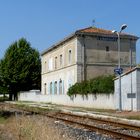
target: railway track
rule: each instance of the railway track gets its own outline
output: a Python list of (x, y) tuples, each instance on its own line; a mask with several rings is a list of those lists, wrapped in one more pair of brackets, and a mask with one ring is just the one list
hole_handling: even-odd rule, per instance
[[(101, 133), (107, 134), (113, 136), (114, 136), (120, 139), (122, 138), (128, 140), (140, 140), (140, 127), (136, 126), (134, 126), (126, 124), (119, 123), (108, 120), (103, 120), (95, 118), (94, 118), (87, 116), (83, 116), (75, 115), (68, 113), (58, 113), (58, 114), (54, 116), (49, 116), (69, 123), (75, 124), (79, 124), (77, 125), (83, 126), (83, 127), (93, 131), (97, 131)], [(134, 135), (135, 132), (139, 134), (138, 135)], [(128, 131), (126, 132), (124, 134), (124, 131)], [(131, 134), (127, 134), (130, 133), (131, 131)]]
[(96, 122), (94, 121), (101, 123), (109, 125), (112, 125), (116, 127), (122, 127), (126, 129), (131, 129), (136, 131), (140, 131), (140, 126), (132, 125), (125, 123), (122, 122), (122, 123), (115, 121), (107, 119), (98, 118), (92, 117), (85, 115), (82, 116), (80, 115), (69, 113), (60, 112), (59, 114), (62, 116), (65, 115), (77, 118), (79, 118), (79, 117), (83, 119), (88, 119), (89, 121)]
[(61, 112), (49, 113), (37, 111), (31, 111), (27, 109), (19, 109), (13, 108), (13, 112), (23, 114), (21, 113), (30, 115), (33, 114), (38, 114), (55, 119), (60, 121), (60, 120), (66, 123), (67, 124), (77, 126), (82, 128), (87, 129), (91, 131), (95, 131), (102, 134), (106, 134), (109, 136), (114, 137), (117, 139), (134, 140), (140, 140), (140, 126), (136, 126), (130, 125), (123, 123), (116, 122), (109, 120), (100, 119), (87, 116), (82, 116), (74, 114)]

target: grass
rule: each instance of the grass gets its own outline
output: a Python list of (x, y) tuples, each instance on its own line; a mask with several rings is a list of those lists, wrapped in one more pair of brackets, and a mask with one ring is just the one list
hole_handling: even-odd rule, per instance
[[(72, 111), (80, 111), (85, 112), (86, 111), (101, 112), (106, 112), (110, 113), (108, 112), (113, 113), (115, 112), (115, 110), (103, 109), (88, 108), (82, 107), (75, 107), (71, 106), (61, 105), (49, 103), (44, 103), (43, 101), (43, 104), (46, 104), (45, 108), (46, 107), (47, 110), (47, 106), (48, 105), (52, 106), (52, 109), (56, 110), (54, 109), (58, 110), (56, 109), (60, 110), (57, 108), (62, 108), (60, 109), (65, 108), (71, 108)], [(17, 104), (16, 105), (20, 107), (25, 107), (29, 108), (30, 103), (33, 104), (31, 103), (39, 104), (37, 102), (25, 101), (19, 101), (15, 103)], [(40, 107), (35, 107), (38, 108)]]
[(116, 111), (117, 110), (105, 109), (99, 109), (93, 108), (79, 107), (68, 106), (53, 104), (57, 106), (57, 107), (64, 108), (70, 108), (70, 110), (74, 111), (87, 112), (87, 111), (94, 112), (99, 113), (97, 112), (102, 113), (115, 113)]
[(18, 115), (16, 116), (10, 117), (4, 126), (5, 127), (0, 130), (7, 135), (5, 135), (2, 138), (4, 139), (8, 139), (9, 136), (13, 138), (11, 139), (18, 140), (70, 140), (66, 133), (62, 132), (56, 125), (54, 121), (55, 120), (48, 119), (47, 117), (43, 117), (39, 115), (34, 115), (26, 116), (22, 115)]
[(48, 107), (46, 104), (45, 108), (43, 105), (44, 108), (42, 108), (38, 106), (33, 106), (29, 104), (27, 104), (20, 102), (21, 103), (17, 102), (17, 104), (15, 104), (16, 107), (20, 109), (21, 109), (25, 110), (23, 109), (28, 110), (33, 112), (37, 112), (41, 113), (46, 112), (51, 112), (49, 111), (53, 112), (57, 112), (61, 110), (55, 107)]
[[(62, 130), (57, 127), (54, 120), (48, 118), (41, 115), (37, 115), (36, 113), (32, 113), (31, 115), (19, 114), (10, 114), (10, 112), (3, 110), (4, 108), (2, 107), (0, 111), (0, 140), (8, 140), (12, 138), (12, 139), (17, 140), (71, 140)], [(37, 107), (31, 107), (27, 105), (21, 103), (16, 105), (12, 104), (11, 105), (11, 106), (15, 106), (17, 109), (21, 109), (20, 108), (24, 110), (25, 109), (35, 112), (41, 112), (45, 111), (46, 112), (51, 110)]]
[(126, 117), (127, 119), (136, 120), (140, 120), (140, 115), (136, 115), (134, 116), (130, 116)]
[(6, 118), (1, 116), (0, 117), (0, 124), (4, 124), (6, 122)]
[(11, 113), (7, 111), (0, 111), (0, 124), (2, 124), (6, 122), (7, 120), (11, 115)]

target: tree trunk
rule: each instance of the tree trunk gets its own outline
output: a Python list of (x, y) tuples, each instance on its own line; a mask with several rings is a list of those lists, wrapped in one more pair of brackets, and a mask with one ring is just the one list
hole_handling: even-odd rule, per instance
[(12, 101), (12, 95), (13, 94), (9, 93), (9, 100)]
[(14, 101), (17, 101), (18, 99), (18, 95), (17, 97), (18, 94), (16, 93), (18, 92), (14, 93)]

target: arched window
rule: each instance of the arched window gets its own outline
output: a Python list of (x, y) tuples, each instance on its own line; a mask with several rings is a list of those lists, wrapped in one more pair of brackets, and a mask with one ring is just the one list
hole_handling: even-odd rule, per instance
[(59, 85), (59, 94), (62, 94), (62, 80), (60, 78)]
[(50, 84), (50, 94), (52, 94), (52, 81)]
[(62, 67), (63, 63), (63, 57), (61, 53), (60, 58), (60, 67)]
[(57, 81), (55, 81), (54, 86), (54, 94), (57, 94)]
[(44, 93), (46, 96), (47, 92), (46, 93), (47, 88), (46, 90), (47, 85), (48, 84), (44, 83)]
[(69, 50), (68, 55), (68, 63), (71, 64), (72, 58), (72, 52), (73, 51)]
[(55, 69), (57, 69), (57, 57), (55, 57)]

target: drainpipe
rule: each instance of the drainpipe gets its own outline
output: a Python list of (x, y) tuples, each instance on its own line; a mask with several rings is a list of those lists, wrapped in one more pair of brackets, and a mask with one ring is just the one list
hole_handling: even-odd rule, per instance
[(86, 60), (87, 58), (86, 53), (86, 49), (85, 40), (85, 36), (83, 36), (83, 42), (84, 52), (83, 56), (84, 60), (83, 65), (83, 75), (84, 73), (83, 80), (86, 81), (87, 79), (87, 69)]

